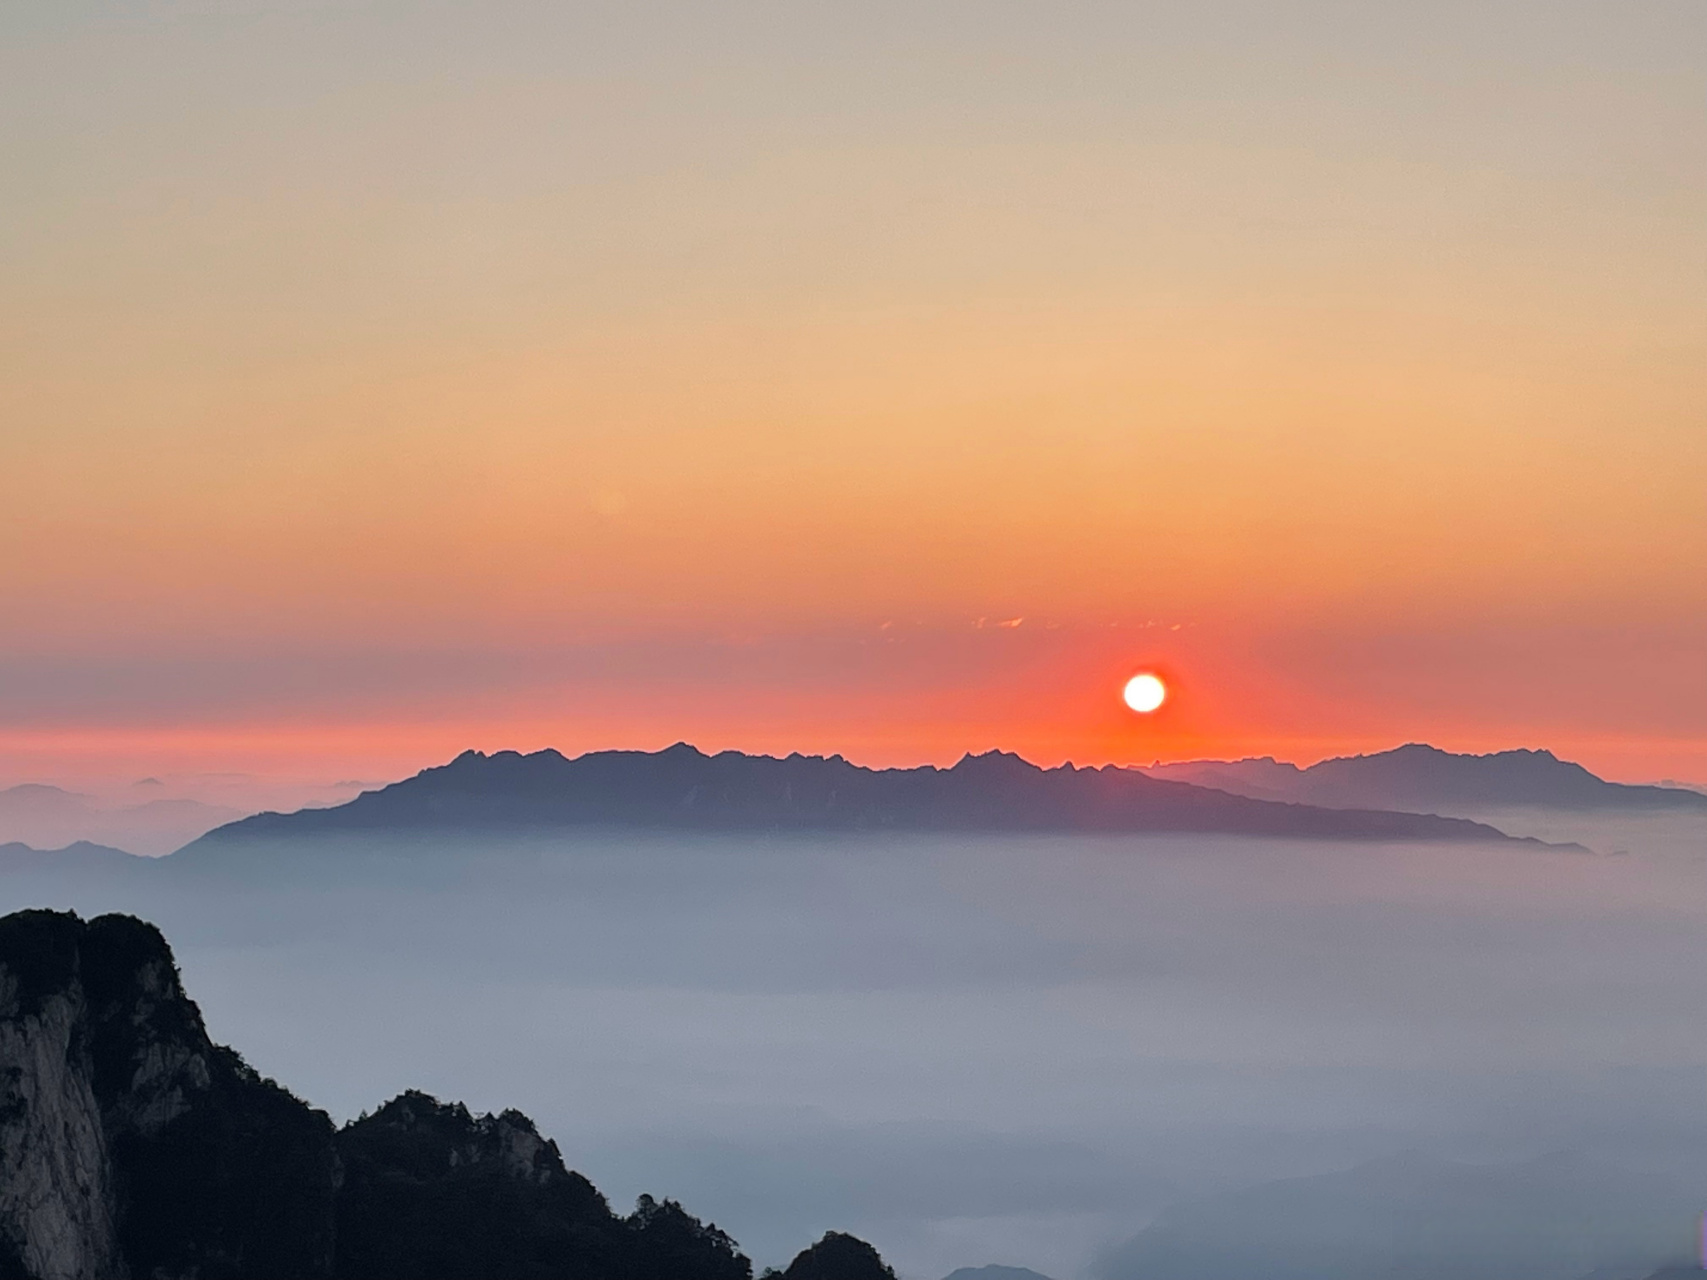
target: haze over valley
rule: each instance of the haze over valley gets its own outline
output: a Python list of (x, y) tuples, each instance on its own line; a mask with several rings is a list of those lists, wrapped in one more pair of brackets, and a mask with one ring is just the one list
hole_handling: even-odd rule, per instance
[[(643, 1192), (672, 1196), (729, 1231), (758, 1263), (779, 1265), (828, 1228), (852, 1230), (917, 1280), (990, 1260), (1059, 1278), (1229, 1277), (1258, 1253), (1281, 1267), (1284, 1241), (1260, 1235), (1262, 1197), (1291, 1195), (1287, 1178), (1327, 1178), (1307, 1212), (1319, 1275), (1353, 1275), (1391, 1256), (1361, 1232), (1380, 1187), (1392, 1187), (1390, 1210), (1424, 1215), (1455, 1161), (1485, 1166), (1483, 1196), (1511, 1210), (1460, 1256), (1425, 1231), (1404, 1246), (1466, 1275), (1525, 1240), (1536, 1280), (1575, 1280), (1601, 1265), (1631, 1277), (1687, 1253), (1707, 1166), (1707, 1035), (1696, 1012), (1707, 999), (1707, 820), (1685, 800), (1683, 809), (1554, 810), (1547, 836), (1569, 848), (1489, 837), (1414, 842), (1146, 832), (681, 829), (665, 804), (658, 825), (541, 827), (537, 808), (508, 823), (337, 827), (337, 811), (306, 811), (300, 824), (240, 825), (163, 860), (98, 852), (0, 857), (6, 904), (134, 912), (164, 929), (214, 1035), (342, 1121), (409, 1086), (483, 1110), (519, 1107), (620, 1207)], [(1540, 1247), (1536, 1224), (1589, 1202), (1605, 1207), (1604, 1227)], [(1366, 1165), (1394, 1176), (1353, 1179), (1365, 1201), (1338, 1196), (1332, 1177)], [(504, 793), (505, 771), (474, 775)]]

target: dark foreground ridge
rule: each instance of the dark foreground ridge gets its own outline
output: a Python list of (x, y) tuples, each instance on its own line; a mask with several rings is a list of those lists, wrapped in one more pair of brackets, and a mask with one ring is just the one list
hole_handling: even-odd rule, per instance
[(836, 756), (752, 756), (728, 750), (711, 757), (685, 743), (657, 752), (605, 751), (568, 759), (553, 749), (530, 754), (465, 752), (452, 761), (334, 808), (260, 814), (216, 829), (185, 848), (197, 849), (249, 840), (441, 830), (537, 830), (584, 826), (643, 827), (698, 831), (931, 831), (1129, 833), (1205, 833), (1335, 839), (1502, 841), (1510, 838), (1490, 826), (1461, 819), (1374, 810), (1340, 810), (1253, 799), (1116, 767), (1043, 769), (1007, 752), (965, 757), (952, 768), (870, 769)]
[[(632, 1215), (618, 1216), (588, 1180), (566, 1168), (557, 1147), (515, 1110), (485, 1117), (412, 1091), (344, 1127), (248, 1067), (236, 1052), (211, 1043), (158, 929), (131, 916), (107, 915), (85, 922), (73, 914), (35, 910), (0, 917), (0, 1280), (645, 1280), (751, 1280), (752, 1266), (730, 1237), (671, 1202), (642, 1197)], [(832, 1232), (782, 1273), (786, 1280), (894, 1280), (870, 1245)]]
[(1156, 766), (1146, 771), (1152, 778), (1182, 781), (1251, 797), (1339, 807), (1398, 808), (1437, 813), (1455, 813), (1478, 809), (1527, 806), (1581, 810), (1691, 810), (1707, 813), (1707, 794), (1680, 787), (1620, 784), (1604, 780), (1577, 763), (1561, 760), (1549, 751), (1520, 749), (1481, 755), (1451, 753), (1426, 744), (1412, 743), (1381, 753), (1325, 760), (1305, 768), (1268, 757), (1228, 761), (1194, 761)]

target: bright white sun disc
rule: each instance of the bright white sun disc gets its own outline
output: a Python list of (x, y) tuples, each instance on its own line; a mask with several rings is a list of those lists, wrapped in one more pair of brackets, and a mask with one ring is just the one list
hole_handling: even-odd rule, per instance
[(1160, 678), (1153, 674), (1143, 673), (1133, 677), (1124, 685), (1123, 695), (1124, 701), (1132, 710), (1142, 713), (1153, 712), (1163, 704), (1167, 695), (1166, 687)]

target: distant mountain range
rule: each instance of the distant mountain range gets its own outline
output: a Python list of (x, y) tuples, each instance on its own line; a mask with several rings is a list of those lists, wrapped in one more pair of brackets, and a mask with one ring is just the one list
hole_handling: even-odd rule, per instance
[(1266, 757), (1227, 761), (1208, 760), (1156, 765), (1143, 771), (1152, 778), (1181, 781), (1249, 797), (1339, 808), (1375, 808), (1458, 814), (1496, 808), (1528, 806), (1569, 809), (1683, 809), (1707, 812), (1707, 794), (1683, 788), (1618, 784), (1603, 780), (1578, 764), (1561, 760), (1546, 750), (1513, 750), (1483, 755), (1456, 754), (1415, 742), (1382, 753), (1329, 759), (1305, 768)]
[(244, 810), (182, 798), (159, 798), (136, 804), (106, 805), (91, 796), (50, 785), (27, 783), (0, 790), (0, 842), (21, 842), (40, 848), (87, 842), (121, 846), (133, 852), (152, 855), (168, 853), (205, 832), (242, 815)]
[(0, 870), (15, 869), (36, 866), (51, 866), (62, 867), (75, 866), (96, 868), (136, 864), (139, 858), (122, 850), (84, 841), (79, 841), (58, 849), (39, 849), (20, 842), (0, 843)]
[(1551, 1280), (1572, 1276), (1642, 1276), (1667, 1263), (1693, 1257), (1700, 1214), (1694, 1190), (1686, 1181), (1562, 1153), (1520, 1163), (1472, 1164), (1445, 1161), (1411, 1151), (1379, 1159), (1342, 1172), (1277, 1181), (1178, 1203), (1109, 1257), (1101, 1271), (1106, 1280), (1244, 1280), (1259, 1275), (1274, 1280), (1364, 1280), (1371, 1276), (1452, 1277), (1456, 1280)]
[(1490, 826), (1462, 819), (1400, 812), (1335, 809), (1246, 797), (1117, 767), (1043, 769), (1007, 752), (968, 756), (951, 768), (874, 769), (857, 766), (838, 756), (755, 756), (729, 751), (710, 756), (685, 743), (658, 752), (608, 751), (567, 758), (553, 749), (530, 754), (465, 752), (451, 762), (336, 807), (256, 815), (218, 828), (186, 847), (196, 851), (262, 839), (453, 830), (540, 830), (576, 827), (634, 827), (702, 831), (922, 831), (1108, 833), (1207, 833), (1324, 839), (1485, 841), (1510, 839)]

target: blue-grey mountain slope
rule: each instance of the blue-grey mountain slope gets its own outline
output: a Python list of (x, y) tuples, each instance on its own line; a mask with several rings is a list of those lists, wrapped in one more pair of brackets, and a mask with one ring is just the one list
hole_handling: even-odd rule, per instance
[(1231, 761), (1192, 761), (1154, 766), (1144, 771), (1152, 778), (1182, 781), (1250, 797), (1340, 808), (1393, 808), (1434, 813), (1454, 813), (1511, 807), (1536, 807), (1582, 810), (1691, 810), (1707, 813), (1707, 794), (1683, 788), (1618, 784), (1600, 778), (1579, 764), (1565, 761), (1544, 750), (1513, 750), (1483, 755), (1456, 754), (1414, 742), (1382, 753), (1329, 759), (1305, 768), (1266, 757)]
[(131, 866), (137, 863), (136, 856), (119, 849), (82, 840), (59, 849), (41, 849), (19, 842), (0, 843), (0, 871), (66, 869), (106, 869)]
[(1700, 1212), (1694, 1190), (1667, 1177), (1637, 1172), (1569, 1153), (1524, 1162), (1483, 1165), (1445, 1161), (1406, 1152), (1334, 1174), (1282, 1180), (1179, 1204), (1119, 1249), (1104, 1266), (1105, 1280), (1244, 1280), (1259, 1275), (1271, 1280), (1364, 1280), (1377, 1276), (1430, 1280), (1577, 1280), (1592, 1273), (1637, 1277), (1691, 1255)]

